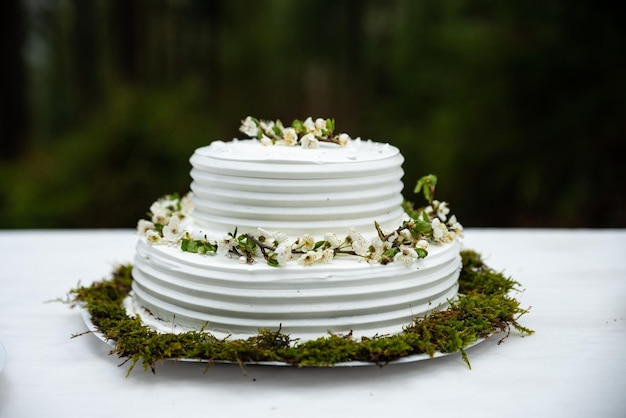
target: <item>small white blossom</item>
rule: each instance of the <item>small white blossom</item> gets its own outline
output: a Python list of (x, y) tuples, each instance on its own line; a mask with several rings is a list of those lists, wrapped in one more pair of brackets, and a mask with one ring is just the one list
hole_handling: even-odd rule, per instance
[(275, 125), (276, 124), (272, 121), (266, 121), (262, 120), (261, 122), (260, 120), (260, 127), (263, 132), (267, 134), (272, 135), (274, 134), (273, 129)]
[(267, 240), (271, 239), (273, 235), (273, 233), (264, 229), (265, 228), (258, 227), (257, 230), (257, 238), (259, 238), (263, 237)]
[(258, 133), (258, 127), (254, 120), (249, 116), (243, 121), (242, 120), (242, 124), (239, 130), (246, 135), (250, 137), (257, 137)]
[(302, 147), (306, 149), (314, 149), (319, 147), (319, 141), (313, 134), (309, 133), (305, 135), (300, 139), (301, 145)]
[(433, 237), (436, 242), (441, 243), (450, 242), (453, 238), (449, 232), (445, 224), (441, 222), (439, 218), (434, 218), (432, 222), (431, 221), (431, 226), (433, 230)]
[(441, 220), (445, 222), (450, 211), (449, 207), (447, 202), (440, 202), (435, 200), (433, 203), (437, 209), (437, 215)]
[(169, 242), (174, 243), (178, 242), (183, 235), (184, 231), (180, 226), (180, 219), (176, 216), (172, 216), (168, 224), (163, 227), (162, 231), (164, 239)]
[(153, 245), (156, 245), (164, 243), (163, 242), (161, 235), (156, 231), (154, 230), (148, 230), (146, 234), (146, 238), (147, 242)]
[(271, 146), (273, 145), (273, 141), (268, 137), (264, 134), (263, 134), (260, 139), (261, 144), (264, 146)]
[(321, 254), (315, 251), (308, 251), (299, 258), (298, 261), (301, 264), (305, 266), (310, 266), (314, 264), (315, 262), (321, 258)]
[(401, 243), (403, 241), (411, 240), (412, 238), (411, 232), (406, 229), (399, 232), (398, 237), (402, 239)]
[(169, 223), (170, 219), (169, 215), (164, 214), (160, 214), (156, 215), (154, 213), (151, 219), (154, 224), (166, 225)]
[(389, 244), (383, 241), (377, 236), (371, 240), (369, 249), (370, 253), (369, 252), (368, 263), (371, 264), (378, 264), (382, 258), (382, 254), (389, 248)]
[(291, 127), (290, 127), (283, 129), (282, 141), (281, 139), (281, 144), (288, 146), (295, 146), (297, 142), (298, 137), (295, 129)]
[(315, 132), (316, 128), (315, 124), (311, 117), (308, 117), (303, 123), (303, 125), (307, 133), (311, 133)]
[(283, 243), (279, 245), (278, 246), (275, 251), (277, 263), (282, 266), (286, 265), (289, 260), (291, 260), (292, 256), (291, 248), (289, 244), (287, 243)]
[(242, 255), (243, 256), (240, 256), (238, 260), (240, 264), (247, 264), (248, 262), (247, 257)]
[(329, 232), (325, 234), (324, 239), (328, 244), (331, 249), (333, 249), (338, 248), (341, 244), (341, 242), (337, 235)]
[(301, 249), (303, 251), (312, 251), (315, 246), (315, 238), (308, 234), (306, 234), (301, 237), (298, 237), (298, 238), (296, 242), (297, 248)]
[(161, 214), (166, 215), (168, 211), (167, 207), (165, 205), (163, 200), (160, 199), (152, 203), (149, 210), (153, 215), (157, 215)]
[(140, 236), (146, 236), (147, 232), (154, 229), (155, 226), (153, 222), (144, 219), (140, 219), (138, 222), (137, 227), (137, 231)]
[(330, 262), (334, 257), (334, 255), (335, 255), (333, 250), (329, 248), (323, 250), (321, 254), (320, 260), (321, 262), (326, 264)]
[(287, 243), (288, 239), (288, 235), (281, 231), (276, 231), (273, 235), (274, 241), (280, 244), (285, 243)]
[(370, 245), (364, 237), (358, 232), (354, 230), (349, 231), (348, 239), (352, 248), (357, 255), (362, 256), (366, 256), (368, 253)]
[(326, 128), (326, 120), (322, 118), (317, 118), (315, 121), (315, 129), (314, 134), (317, 136), (322, 136), (323, 132)]
[(417, 258), (417, 254), (415, 250), (407, 246), (402, 245), (399, 248), (400, 251), (394, 256), (394, 262), (398, 262), (407, 265), (411, 265)]
[(192, 213), (194, 206), (192, 198), (193, 198), (193, 193), (189, 192), (181, 198), (180, 202), (181, 212), (184, 216), (188, 216)]
[(389, 243), (394, 243), (398, 237), (398, 233), (395, 231), (388, 236), (387, 241)]
[(450, 219), (448, 223), (450, 225), (450, 229), (455, 235), (459, 237), (463, 237), (463, 228), (462, 224), (457, 221), (455, 216), (453, 215)]
[(346, 147), (349, 144), (350, 138), (349, 134), (343, 133), (338, 136), (339, 145), (342, 147)]
[(193, 240), (207, 240), (207, 233), (200, 229), (199, 229), (188, 232), (189, 238)]
[(428, 241), (424, 240), (419, 240), (416, 244), (415, 246), (422, 249), (427, 250), (429, 245)]
[(229, 253), (234, 247), (236, 243), (236, 239), (230, 235), (224, 235), (217, 243), (217, 254), (220, 255), (225, 256), (223, 255), (228, 255)]

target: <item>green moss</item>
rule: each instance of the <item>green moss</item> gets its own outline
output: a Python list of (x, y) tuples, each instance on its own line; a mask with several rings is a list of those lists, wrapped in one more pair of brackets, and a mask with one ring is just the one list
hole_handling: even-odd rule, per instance
[(508, 294), (518, 283), (493, 270), (484, 264), (479, 254), (473, 251), (463, 251), (462, 255), (463, 267), (459, 281), (462, 296), (452, 302), (447, 310), (433, 312), (422, 318), (417, 318), (399, 334), (356, 339), (349, 335), (330, 335), (306, 342), (295, 341), (281, 331), (260, 330), (258, 335), (245, 339), (219, 339), (207, 332), (197, 331), (175, 334), (158, 333), (143, 325), (140, 320), (126, 315), (123, 300), (131, 290), (132, 278), (130, 264), (115, 269), (110, 279), (70, 291), (70, 302), (84, 304), (97, 328), (106, 338), (115, 342), (112, 353), (132, 363), (128, 373), (141, 360), (144, 370), (155, 372), (157, 363), (170, 359), (198, 359), (210, 362), (222, 361), (239, 363), (282, 362), (301, 367), (329, 367), (342, 362), (360, 361), (382, 365), (410, 355), (460, 352), (465, 362), (470, 365), (464, 348), (480, 339), (502, 332), (508, 336), (512, 327), (522, 334), (533, 334), (532, 330), (520, 325), (517, 320), (528, 311), (519, 307), (519, 302)]

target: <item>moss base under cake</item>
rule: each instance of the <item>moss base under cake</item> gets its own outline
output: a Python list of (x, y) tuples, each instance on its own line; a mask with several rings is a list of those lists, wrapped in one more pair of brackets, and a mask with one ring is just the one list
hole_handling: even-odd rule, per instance
[(479, 340), (504, 331), (507, 337), (512, 327), (523, 335), (533, 334), (531, 330), (517, 323), (519, 317), (527, 312), (510, 293), (520, 284), (487, 266), (476, 251), (467, 250), (462, 252), (463, 267), (459, 279), (459, 297), (445, 310), (433, 312), (408, 324), (400, 334), (357, 339), (349, 335), (330, 335), (302, 343), (279, 331), (263, 329), (255, 336), (245, 339), (219, 339), (204, 330), (173, 334), (159, 333), (144, 325), (139, 318), (128, 316), (122, 301), (130, 294), (132, 284), (131, 265), (115, 267), (111, 278), (71, 290), (69, 300), (71, 304), (82, 303), (88, 312), (94, 325), (104, 338), (115, 342), (111, 353), (131, 363), (128, 374), (140, 360), (144, 369), (155, 372), (157, 363), (170, 359), (196, 359), (212, 363), (217, 361), (238, 363), (279, 362), (301, 367), (328, 367), (345, 362), (370, 362), (381, 366), (404, 357), (420, 354), (434, 356), (436, 352), (447, 353), (460, 352), (469, 368), (470, 364), (464, 349)]

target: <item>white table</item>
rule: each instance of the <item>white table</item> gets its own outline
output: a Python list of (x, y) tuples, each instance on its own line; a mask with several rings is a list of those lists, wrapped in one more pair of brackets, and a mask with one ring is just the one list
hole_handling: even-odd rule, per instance
[(70, 335), (86, 330), (79, 312), (61, 303), (45, 303), (63, 296), (80, 282), (85, 285), (108, 276), (114, 264), (131, 262), (136, 238), (131, 230), (45, 231), (0, 231), (0, 338), (9, 356), (0, 375), (0, 417), (156, 417), (305, 416), (380, 417), (405, 416), (441, 417), (460, 416), (501, 417), (626, 417), (626, 230), (511, 230), (466, 229), (465, 246), (481, 252), (492, 267), (503, 271), (522, 283), (525, 290), (518, 297), (524, 307), (532, 306), (531, 312), (519, 321), (537, 333), (524, 339), (514, 333), (500, 346), (495, 337), (467, 351), (473, 368), (469, 370), (458, 355), (400, 365), (326, 369), (301, 369), (284, 367), (250, 366), (245, 376), (237, 365), (216, 365), (205, 372), (202, 364), (167, 362), (158, 366), (156, 376), (138, 367), (126, 378), (127, 366), (118, 367), (122, 360), (108, 354), (110, 348), (91, 334), (72, 339)]

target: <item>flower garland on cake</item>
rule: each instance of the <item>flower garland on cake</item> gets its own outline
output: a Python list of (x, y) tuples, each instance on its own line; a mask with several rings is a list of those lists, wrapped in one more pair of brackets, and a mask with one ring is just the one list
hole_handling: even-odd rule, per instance
[(140, 219), (137, 225), (137, 232), (152, 245), (178, 246), (182, 251), (204, 255), (218, 255), (238, 258), (241, 263), (253, 264), (262, 257), (268, 265), (277, 267), (285, 265), (295, 257), (301, 265), (310, 266), (320, 263), (327, 263), (337, 256), (350, 256), (362, 258), (371, 264), (385, 264), (396, 262), (410, 266), (419, 259), (427, 257), (429, 244), (438, 245), (448, 243), (463, 235), (463, 228), (454, 215), (449, 216), (450, 210), (447, 202), (435, 200), (434, 196), (437, 177), (431, 174), (418, 179), (414, 192), (422, 193), (429, 205), (415, 209), (412, 203), (406, 202), (402, 205), (410, 218), (392, 231), (386, 232), (375, 222), (376, 236), (368, 241), (360, 232), (351, 229), (344, 237), (332, 232), (326, 233), (323, 239), (317, 240), (310, 234), (303, 234), (291, 242), (285, 233), (278, 231), (272, 232), (259, 228), (257, 233), (238, 233), (237, 229), (218, 238), (208, 237), (202, 230), (185, 230), (184, 220), (192, 215), (193, 205), (191, 192), (183, 196), (176, 194), (163, 196), (152, 204), (148, 213), (149, 219)]
[(333, 143), (343, 147), (347, 146), (351, 138), (348, 134), (344, 133), (337, 135), (333, 135), (335, 128), (335, 119), (328, 119), (318, 118), (314, 121), (310, 116), (303, 121), (295, 119), (290, 126), (286, 128), (280, 120), (272, 121), (262, 120), (249, 116), (243, 120), (239, 130), (250, 138), (256, 138), (260, 140), (261, 144), (268, 146), (274, 145), (293, 146), (298, 146), (311, 149), (318, 148), (321, 142)]

